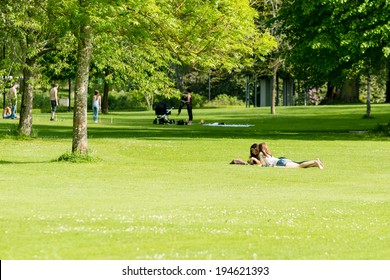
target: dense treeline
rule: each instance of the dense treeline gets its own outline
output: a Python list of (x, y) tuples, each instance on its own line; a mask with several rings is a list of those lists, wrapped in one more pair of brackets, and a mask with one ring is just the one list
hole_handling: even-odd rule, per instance
[[(359, 88), (359, 81), (363, 78), (369, 81), (371, 76), (382, 77), (382, 80), (387, 81), (386, 97), (387, 103), (390, 97), (389, 86), (390, 50), (390, 1), (386, 0), (368, 1), (351, 1), (337, 0), (311, 1), (296, 0), (292, 1), (284, 1), (277, 17), (281, 24), (281, 34), (285, 34), (291, 48), (286, 55), (286, 63), (293, 75), (298, 79), (303, 81), (309, 86), (319, 86), (327, 83), (328, 89), (326, 97), (328, 101), (334, 98), (336, 89), (345, 87), (349, 83), (354, 87)], [(357, 91), (341, 90), (340, 97), (346, 101), (353, 102), (359, 98), (352, 93)]]
[(67, 84), (74, 99), (74, 136), (72, 150), (76, 152), (87, 152), (87, 139), (86, 116), (88, 105), (88, 92), (97, 87), (103, 92), (103, 111), (108, 113), (111, 90), (135, 97), (149, 108), (158, 100), (178, 98), (185, 88), (191, 88), (204, 103), (218, 96), (234, 96), (242, 100), (247, 99), (249, 77), (254, 81), (259, 78), (266, 78), (272, 81), (271, 113), (275, 113), (275, 106), (278, 102), (278, 78), (293, 82), (298, 90), (306, 91), (326, 87), (326, 94), (321, 102), (357, 102), (364, 83), (367, 103), (371, 101), (371, 88), (383, 88), (386, 92), (386, 101), (390, 102), (389, 70), (390, 66), (390, 0), (367, 1), (321, 0), (312, 1), (296, 0), (213, 0), (209, 1), (191, 0), (64, 0), (3, 0), (1, 5), (0, 32), (2, 47), (0, 64), (1, 86), (5, 90), (14, 79), (22, 81), (19, 132), (25, 135), (31, 135), (33, 98), (39, 87), (44, 87), (53, 82)]

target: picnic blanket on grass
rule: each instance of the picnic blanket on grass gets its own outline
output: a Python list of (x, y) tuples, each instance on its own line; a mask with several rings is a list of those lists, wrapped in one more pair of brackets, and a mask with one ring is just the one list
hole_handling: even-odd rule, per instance
[(208, 126), (225, 127), (246, 127), (255, 126), (251, 124), (233, 124), (219, 123), (215, 122), (217, 123), (205, 124), (202, 125), (204, 126)]

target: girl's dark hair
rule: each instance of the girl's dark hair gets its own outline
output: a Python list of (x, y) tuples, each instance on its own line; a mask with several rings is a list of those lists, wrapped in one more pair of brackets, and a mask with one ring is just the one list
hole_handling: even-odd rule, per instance
[(259, 149), (258, 144), (255, 143), (251, 145), (250, 150), (250, 158), (253, 157), (257, 159), (259, 159)]

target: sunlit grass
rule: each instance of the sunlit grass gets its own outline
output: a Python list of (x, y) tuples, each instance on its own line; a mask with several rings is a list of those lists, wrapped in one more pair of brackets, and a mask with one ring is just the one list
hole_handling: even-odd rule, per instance
[[(389, 161), (390, 142), (388, 138), (349, 132), (368, 130), (389, 119), (390, 106), (376, 105), (373, 111), (375, 119), (363, 120), (364, 106), (278, 108), (278, 116), (268, 115), (269, 108), (194, 110), (195, 120), (204, 119), (208, 122), (243, 123), (255, 124), (248, 128), (206, 127), (196, 124), (192, 126), (165, 126), (153, 125), (153, 112), (114, 113), (104, 116), (100, 124), (89, 123), (89, 154), (100, 161), (79, 163), (59, 162), (55, 160), (71, 150), (72, 121), (70, 113), (59, 114), (57, 122), (50, 122), (45, 114), (34, 115), (34, 126), (38, 137), (28, 140), (15, 138), (7, 133), (13, 122), (4, 119), (0, 124), (2, 151), (0, 158), (1, 175), (0, 202), (0, 259), (387, 259), (390, 254), (390, 184)], [(326, 165), (325, 169), (285, 169), (228, 165), (232, 158), (247, 158), (250, 144), (266, 140), (275, 154), (298, 160), (321, 158)]]

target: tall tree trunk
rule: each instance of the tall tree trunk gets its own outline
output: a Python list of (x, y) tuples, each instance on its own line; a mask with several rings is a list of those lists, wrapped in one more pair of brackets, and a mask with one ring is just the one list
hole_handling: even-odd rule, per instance
[(32, 34), (27, 34), (25, 38), (25, 44), (22, 48), (22, 51), (25, 62), (23, 69), (22, 95), (19, 124), (18, 125), (18, 131), (21, 135), (28, 136), (32, 136), (32, 126), (33, 120), (32, 116), (33, 100), (34, 78), (34, 72), (36, 57), (28, 57), (27, 52), (28, 47), (34, 44), (34, 40)]
[(108, 100), (109, 90), (109, 86), (108, 82), (105, 81), (104, 84), (103, 96), (102, 105), (102, 113), (107, 114), (108, 112)]
[(388, 103), (390, 103), (390, 57), (389, 60), (387, 62), (387, 74), (386, 91), (386, 98), (385, 102)]
[(329, 103), (335, 99), (335, 92), (336, 88), (335, 87), (331, 82), (327, 82), (327, 90), (325, 98), (321, 101), (321, 105)]
[(358, 101), (359, 99), (359, 78), (355, 78), (353, 79), (345, 80), (343, 85), (341, 89), (341, 97), (340, 95), (341, 101), (342, 101), (346, 103), (354, 103)]
[(31, 136), (32, 132), (32, 124), (33, 120), (32, 116), (33, 100), (33, 73), (31, 69), (34, 63), (30, 61), (31, 62), (27, 62), (27, 66), (24, 68), (23, 73), (24, 77), (22, 89), (23, 90), (22, 95), (21, 107), (19, 123), (18, 128), (18, 132), (22, 135)]
[(273, 73), (273, 82), (272, 89), (271, 106), (271, 114), (275, 115), (276, 113), (276, 104), (277, 86), (277, 74), (279, 66), (279, 63), (277, 62), (276, 61), (274, 66)]
[(371, 117), (371, 84), (371, 77), (370, 70), (368, 71), (367, 80), (367, 88), (366, 105), (366, 117), (369, 118)]
[(71, 82), (71, 78), (69, 78), (68, 81), (68, 89), (69, 87), (68, 92), (68, 98), (69, 102), (68, 107), (68, 112), (72, 111), (71, 110), (71, 88), (72, 84)]
[[(5, 79), (3, 81), (4, 83), (3, 100), (3, 110), (5, 109), (6, 105), (6, 78), (7, 80), (9, 75), (5, 77), (1, 77)], [(4, 41), (3, 44), (2, 60), (5, 60), (6, 58), (6, 46)]]
[(85, 154), (88, 152), (87, 133), (87, 119), (88, 97), (88, 91), (89, 69), (92, 52), (92, 44), (91, 40), (92, 34), (92, 28), (87, 24), (80, 26), (80, 33), (78, 43), (77, 70), (76, 76), (75, 93), (74, 115), (73, 120), (73, 135), (72, 152)]
[(174, 66), (176, 78), (176, 83), (177, 87), (181, 93), (184, 93), (185, 89), (182, 70), (180, 65), (175, 64)]

